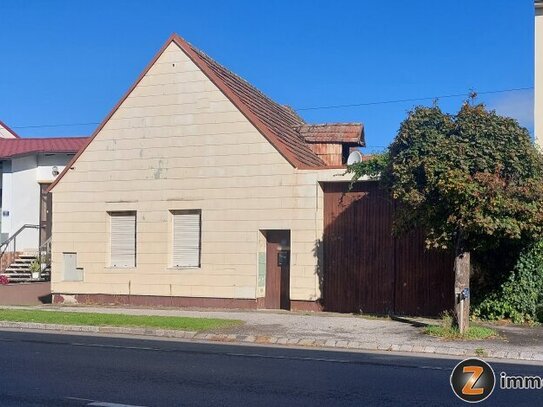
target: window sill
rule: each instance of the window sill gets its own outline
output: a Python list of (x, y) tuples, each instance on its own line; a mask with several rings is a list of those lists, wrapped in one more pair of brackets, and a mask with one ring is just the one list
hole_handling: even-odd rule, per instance
[(190, 271), (201, 270), (201, 266), (197, 267), (190, 267), (174, 266), (170, 266), (172, 267), (167, 267), (166, 270), (171, 271)]
[(130, 267), (112, 266), (106, 266), (105, 269), (115, 271), (115, 270), (126, 271), (136, 271), (137, 269), (137, 267)]

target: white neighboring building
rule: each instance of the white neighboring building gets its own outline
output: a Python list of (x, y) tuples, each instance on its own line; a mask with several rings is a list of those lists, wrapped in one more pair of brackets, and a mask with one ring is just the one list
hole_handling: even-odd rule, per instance
[(15, 250), (12, 242), (6, 251), (17, 251), (37, 250), (40, 244), (44, 242), (51, 236), (51, 194), (47, 194), (47, 189), (86, 140), (86, 138), (22, 138), (0, 121), (0, 208), (1, 236), (0, 241), (4, 242), (15, 234), (25, 225), (41, 226), (41, 231), (37, 228), (26, 228), (17, 235)]
[(535, 87), (534, 92), (535, 96), (534, 117), (535, 140), (538, 145), (543, 148), (543, 0), (535, 0), (535, 53), (534, 57), (535, 63)]
[(16, 139), (20, 137), (11, 129), (1, 121), (0, 122), (0, 139)]

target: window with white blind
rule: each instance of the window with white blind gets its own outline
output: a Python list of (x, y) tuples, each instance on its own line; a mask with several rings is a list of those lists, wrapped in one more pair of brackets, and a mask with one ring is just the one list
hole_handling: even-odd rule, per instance
[(172, 257), (172, 267), (200, 267), (201, 245), (201, 210), (185, 210), (183, 211), (172, 211), (173, 238)]
[(127, 268), (136, 267), (136, 212), (110, 212), (110, 230), (111, 250), (110, 267)]

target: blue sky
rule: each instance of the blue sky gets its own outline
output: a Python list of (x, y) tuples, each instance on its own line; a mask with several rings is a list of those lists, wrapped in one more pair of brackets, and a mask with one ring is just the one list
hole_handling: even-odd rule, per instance
[[(123, 94), (172, 32), (176, 32), (279, 102), (298, 108), (366, 103), (464, 93), (472, 89), (480, 91), (533, 87), (533, 0), (465, 0), (443, 1), (428, 0), (288, 1), (176, 1), (154, 0), (31, 1), (1, 0), (0, 5), (0, 118), (23, 136), (89, 135)], [(355, 121), (365, 123), (368, 150), (380, 150), (390, 142), (407, 111), (415, 105), (432, 101), (381, 104), (335, 109), (300, 110), (308, 122)], [(533, 89), (480, 96), (480, 100), (502, 113), (513, 116), (533, 131)], [(440, 104), (447, 112), (456, 110), (464, 97), (440, 99)]]

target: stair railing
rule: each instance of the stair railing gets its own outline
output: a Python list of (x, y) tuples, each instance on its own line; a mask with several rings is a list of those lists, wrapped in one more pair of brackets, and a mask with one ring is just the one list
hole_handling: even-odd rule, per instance
[(39, 249), (39, 261), (42, 268), (42, 270), (50, 266), (51, 264), (51, 252), (52, 244), (51, 246), (52, 237), (49, 237), (46, 241), (42, 243)]
[(26, 224), (21, 227), (10, 237), (6, 240), (0, 244), (0, 265), (2, 262), (2, 260), (9, 247), (12, 242), (13, 244), (13, 250), (14, 254), (17, 250), (17, 237), (24, 231), (28, 229), (40, 229), (42, 228), (38, 225)]

